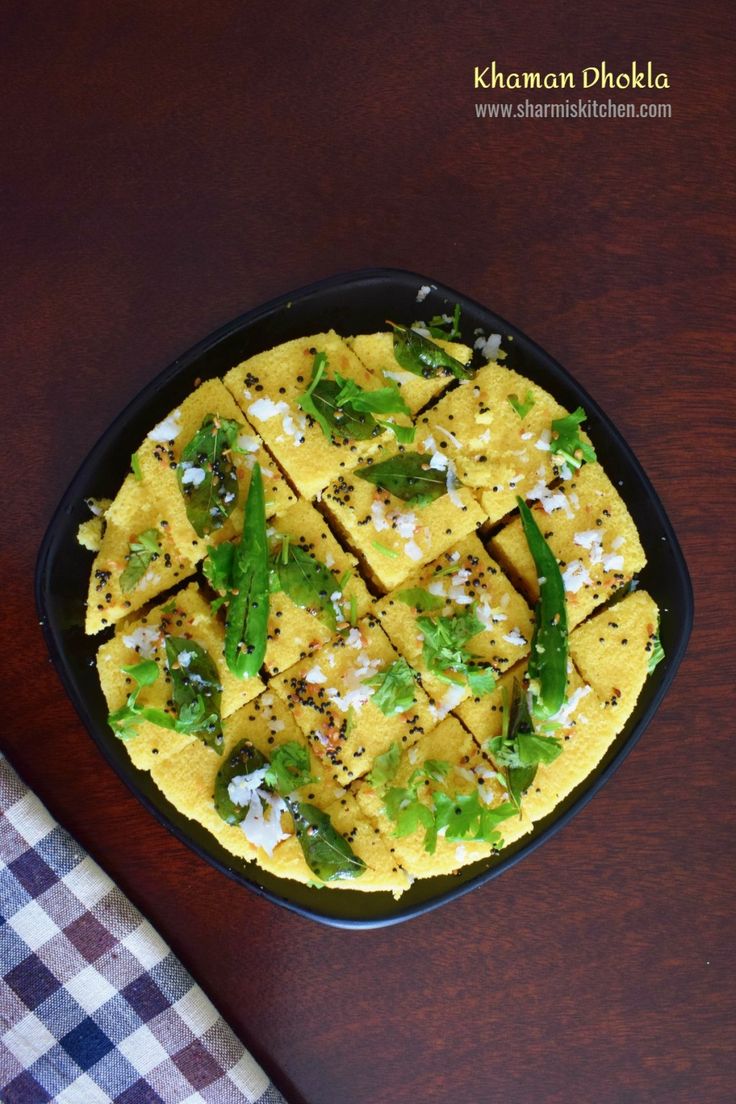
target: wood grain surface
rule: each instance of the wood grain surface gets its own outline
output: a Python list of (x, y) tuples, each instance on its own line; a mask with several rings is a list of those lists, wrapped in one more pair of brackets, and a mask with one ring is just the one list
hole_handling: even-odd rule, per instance
[[(0, 9), (3, 301), (0, 346), (3, 381), (3, 748), (24, 778), (159, 929), (293, 1104), (649, 1102), (721, 1104), (734, 1099), (734, 737), (733, 370), (733, 16), (728, 3), (467, 0), (416, 4), (311, 2), (6, 0)], [(152, 819), (105, 764), (73, 711), (47, 658), (31, 595), (36, 551), (51, 512), (83, 456), (126, 402), (166, 363), (226, 320), (279, 293), (331, 274), (369, 265), (397, 266), (436, 276), (512, 320), (559, 359), (611, 414), (652, 478), (681, 540), (696, 590), (696, 626), (681, 671), (646, 736), (613, 780), (573, 823), (509, 874), (441, 910), (391, 930), (352, 933), (323, 928), (257, 899), (205, 865)], [(475, 118), (472, 66), (495, 59), (507, 69), (574, 70), (606, 60), (614, 68), (649, 59), (670, 75), (671, 91), (615, 96), (672, 103), (672, 119), (484, 120)]]

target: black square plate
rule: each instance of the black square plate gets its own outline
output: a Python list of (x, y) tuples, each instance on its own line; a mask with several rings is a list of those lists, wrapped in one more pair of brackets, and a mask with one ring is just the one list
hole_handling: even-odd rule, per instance
[[(693, 618), (692, 590), (684, 559), (665, 511), (635, 456), (602, 410), (561, 366), (517, 329), (487, 309), (431, 279), (398, 270), (373, 269), (335, 277), (281, 297), (232, 321), (175, 361), (130, 403), (89, 453), (60, 502), (42, 542), (36, 569), (36, 599), (48, 646), (68, 694), (102, 754), (141, 801), (163, 824), (207, 861), (244, 886), (285, 907), (324, 923), (346, 927), (372, 927), (403, 921), (445, 903), (499, 875), (546, 840), (584, 806), (620, 764), (643, 733), (671, 682), (686, 649)], [(93, 662), (100, 639), (83, 634), (90, 555), (76, 543), (76, 529), (88, 516), (84, 498), (112, 496), (129, 470), (129, 458), (149, 429), (192, 391), (196, 380), (220, 376), (242, 360), (282, 342), (332, 328), (344, 335), (384, 330), (386, 317), (407, 321), (450, 310), (460, 303), (463, 339), (472, 346), (475, 327), (515, 339), (504, 344), (509, 354), (505, 364), (530, 377), (571, 410), (582, 404), (587, 413), (589, 430), (602, 465), (620, 490), (638, 528), (648, 561), (640, 582), (652, 595), (661, 609), (661, 637), (667, 658), (647, 681), (633, 715), (597, 769), (528, 836), (494, 858), (475, 863), (456, 875), (417, 881), (397, 902), (390, 894), (311, 888), (275, 877), (225, 851), (205, 829), (182, 815), (165, 799), (148, 774), (135, 768), (106, 723), (107, 710)], [(426, 284), (433, 290), (420, 308), (417, 303), (417, 291)]]

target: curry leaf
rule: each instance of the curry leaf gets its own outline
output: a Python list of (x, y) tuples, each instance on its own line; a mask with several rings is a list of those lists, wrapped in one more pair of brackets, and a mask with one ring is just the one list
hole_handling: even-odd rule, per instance
[(271, 592), (284, 591), (297, 606), (319, 614), (333, 632), (336, 627), (336, 610), (331, 596), (342, 589), (329, 569), (308, 551), (285, 538), (271, 554)]
[(236, 778), (250, 775), (268, 765), (266, 758), (245, 738), (236, 745), (218, 771), (215, 782), (214, 799), (215, 808), (219, 816), (227, 823), (233, 825), (243, 820), (248, 810), (248, 805), (235, 804), (230, 796), (229, 789), (230, 783)]
[(178, 484), (183, 497), (188, 518), (200, 538), (221, 528), (236, 506), (238, 497), (238, 481), (236, 468), (232, 461), (231, 454), (242, 427), (236, 422), (210, 413), (206, 416), (197, 432), (184, 448), (177, 469)]
[(357, 468), (355, 474), (392, 494), (399, 499), (418, 506), (427, 505), (447, 492), (446, 474), (430, 467), (426, 456), (417, 452), (401, 452), (387, 460), (379, 463)]
[(191, 726), (191, 731), (199, 735), (205, 744), (222, 754), (223, 739), (220, 716), (221, 686), (216, 666), (207, 651), (195, 641), (183, 637), (167, 636), (165, 641), (168, 666), (172, 681), (172, 698), (177, 709), (180, 725)]
[(389, 322), (393, 330), (393, 350), (396, 361), (404, 369), (423, 378), (433, 378), (440, 374), (451, 374), (460, 379), (472, 378), (472, 371), (441, 347), (412, 328)]
[[(141, 690), (155, 683), (159, 675), (158, 665), (152, 660), (145, 660), (134, 665), (121, 667), (122, 672), (134, 679), (136, 686), (127, 699), (125, 705), (108, 715), (108, 722), (116, 735), (124, 741), (135, 737), (138, 725), (144, 721), (160, 727), (185, 733), (191, 733), (191, 711), (186, 711), (183, 721), (162, 709), (138, 704), (138, 698)], [(197, 709), (196, 716), (204, 716), (204, 710)]]
[(347, 841), (334, 827), (328, 814), (309, 803), (289, 802), (298, 840), (309, 868), (322, 882), (357, 878), (365, 871), (365, 862), (355, 854)]

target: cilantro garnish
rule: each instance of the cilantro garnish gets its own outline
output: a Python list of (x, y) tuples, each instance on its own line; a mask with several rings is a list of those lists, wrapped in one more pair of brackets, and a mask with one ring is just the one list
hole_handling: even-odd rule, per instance
[(394, 778), (400, 762), (401, 750), (398, 742), (394, 741), (388, 751), (374, 758), (372, 771), (367, 775), (367, 779), (373, 787), (378, 789), (383, 788)]
[[(456, 341), (461, 337), (460, 328), (460, 320), (461, 314), (460, 305), (456, 304), (451, 318), (446, 315), (434, 315), (426, 326), (432, 338), (449, 341)], [(416, 325), (421, 327), (422, 323), (416, 323)]]
[(139, 705), (138, 698), (141, 690), (155, 683), (159, 675), (158, 665), (152, 660), (144, 660), (134, 665), (124, 666), (120, 669), (135, 680), (136, 687), (128, 697), (126, 704), (108, 716), (108, 722), (116, 736), (123, 740), (132, 739), (136, 734), (136, 728), (143, 721), (185, 734), (197, 734), (211, 732), (214, 726), (219, 725), (219, 714), (215, 709), (208, 713), (203, 694), (198, 695), (196, 699), (182, 703), (178, 718), (159, 708)]
[(429, 854), (434, 853), (439, 835), (449, 842), (471, 841), (494, 844), (500, 842), (497, 826), (516, 812), (514, 806), (506, 802), (492, 809), (482, 802), (478, 787), (468, 793), (452, 792), (448, 787), (448, 776), (452, 768), (450, 763), (438, 760), (427, 760), (413, 771), (404, 787), (389, 787), (384, 792), (384, 812), (395, 824), (394, 835), (398, 837), (406, 836), (424, 828), (424, 848)]
[(552, 432), (551, 451), (555, 456), (560, 456), (571, 467), (577, 469), (585, 462), (594, 462), (597, 458), (595, 450), (591, 444), (581, 438), (579, 431), (580, 426), (586, 417), (585, 411), (579, 406), (574, 412), (560, 419), (553, 420), (551, 427)]
[(532, 390), (528, 389), (523, 403), (515, 393), (509, 394), (507, 397), (509, 403), (520, 418), (522, 420), (535, 404), (535, 400)]
[(265, 777), (265, 782), (283, 797), (287, 796), (295, 790), (314, 781), (309, 770), (309, 753), (306, 747), (296, 741), (288, 741), (278, 747), (271, 757), (269, 770)]
[(474, 696), (479, 697), (492, 691), (496, 682), (493, 668), (472, 655), (466, 648), (466, 642), (485, 628), (476, 615), (473, 605), (462, 612), (456, 615), (435, 617), (423, 616), (417, 618), (417, 625), (423, 635), (423, 658), (429, 670), (443, 681), (460, 685), (467, 684)]
[(120, 588), (123, 593), (127, 593), (135, 587), (144, 576), (150, 564), (158, 558), (161, 553), (161, 548), (158, 529), (152, 528), (139, 534), (136, 539), (130, 542), (127, 558), (127, 564), (120, 577)]
[(665, 657), (665, 652), (660, 637), (658, 624), (651, 640), (651, 650), (648, 658), (647, 669), (648, 674), (651, 674), (659, 664)]
[(366, 685), (377, 688), (371, 699), (384, 715), (389, 717), (404, 712), (412, 706), (416, 699), (416, 690), (415, 673), (404, 658), (400, 657), (383, 670), (365, 681)]
[(496, 764), (505, 770), (509, 794), (517, 810), (520, 810), (523, 795), (534, 780), (539, 765), (553, 762), (562, 753), (562, 744), (559, 738), (535, 734), (529, 710), (527, 696), (523, 691), (518, 681), (513, 679), (511, 698), (504, 692), (502, 734), (488, 741), (487, 747)]
[(298, 400), (299, 405), (320, 427), (326, 438), (331, 442), (335, 433), (341, 438), (363, 440), (377, 435), (385, 425), (393, 431), (401, 443), (409, 443), (414, 439), (414, 426), (400, 426), (393, 422), (380, 422), (374, 415), (399, 413), (409, 415), (411, 411), (395, 386), (388, 386), (374, 390), (365, 390), (357, 383), (335, 371), (334, 380), (327, 377), (328, 358), (324, 352), (317, 352), (314, 359), (311, 380), (305, 392)]
[(420, 612), (437, 610), (443, 607), (445, 603), (445, 599), (431, 593), (427, 590), (419, 587), (404, 589), (395, 595), (396, 599), (407, 605), (414, 607)]

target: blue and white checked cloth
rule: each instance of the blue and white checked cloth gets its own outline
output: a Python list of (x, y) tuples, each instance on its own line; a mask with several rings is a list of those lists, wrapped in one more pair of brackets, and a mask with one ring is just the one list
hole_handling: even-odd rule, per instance
[(157, 933), (94, 862), (52, 818), (0, 754), (0, 1101), (4, 1104), (232, 1104), (285, 1104), (282, 1097)]

